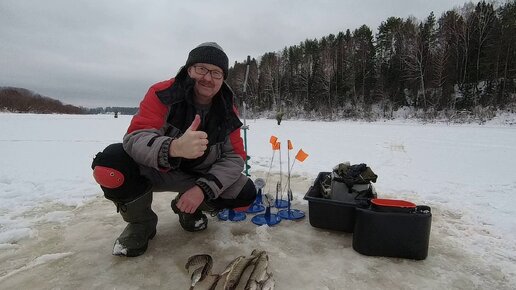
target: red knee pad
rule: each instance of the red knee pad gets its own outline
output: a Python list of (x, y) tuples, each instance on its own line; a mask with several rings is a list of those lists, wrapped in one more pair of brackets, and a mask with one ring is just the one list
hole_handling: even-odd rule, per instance
[(233, 208), (234, 211), (239, 212), (245, 212), (249, 209), (250, 205), (245, 206), (241, 207)]
[(98, 184), (104, 187), (111, 189), (117, 188), (121, 186), (124, 182), (124, 175), (119, 171), (108, 167), (100, 166), (95, 166), (93, 173), (94, 178)]

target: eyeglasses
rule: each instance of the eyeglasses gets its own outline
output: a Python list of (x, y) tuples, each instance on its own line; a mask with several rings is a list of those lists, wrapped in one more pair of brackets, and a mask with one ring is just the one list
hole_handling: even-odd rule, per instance
[(224, 75), (223, 72), (222, 72), (218, 70), (210, 70), (202, 66), (193, 66), (195, 70), (196, 73), (204, 76), (205, 75), (209, 73), (210, 73), (212, 78), (217, 80), (222, 79)]

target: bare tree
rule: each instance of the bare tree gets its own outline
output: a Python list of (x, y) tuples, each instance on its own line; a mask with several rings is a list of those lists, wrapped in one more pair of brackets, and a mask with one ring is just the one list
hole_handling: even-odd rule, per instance
[(333, 35), (331, 35), (326, 39), (325, 37), (321, 42), (321, 72), (319, 81), (321, 85), (323, 95), (326, 96), (328, 112), (329, 112), (329, 118), (332, 119), (333, 117), (333, 112), (332, 91), (333, 87), (336, 87), (336, 84), (333, 84), (333, 81), (336, 70), (336, 57), (334, 45), (335, 40)]
[(470, 2), (465, 4), (461, 10), (461, 17), (457, 21), (454, 28), (456, 35), (460, 42), (460, 44), (456, 47), (462, 47), (462, 68), (461, 66), (462, 74), (461, 83), (463, 84), (467, 82), (468, 66), (469, 65), (468, 58), (469, 60), (471, 42), (474, 18), (473, 14), (474, 10), (474, 5)]
[(496, 14), (493, 8), (493, 4), (488, 4), (484, 1), (478, 3), (475, 9), (474, 18), (475, 22), (476, 22), (474, 27), (477, 31), (477, 43), (476, 68), (476, 76), (475, 80), (478, 84), (479, 81), (480, 61), (482, 49), (486, 41), (490, 36), (490, 32), (492, 29), (492, 25), (496, 18)]
[(416, 81), (419, 87), (418, 91), (416, 95), (415, 105), (418, 106), (420, 105), (419, 97), (421, 94), (423, 106), (426, 106), (425, 81), (424, 52), (424, 40), (422, 34), (422, 24), (417, 22), (416, 18), (410, 18), (406, 20), (405, 28), (406, 36), (407, 38), (405, 44), (405, 52), (402, 57), (404, 65), (404, 76), (407, 80)]

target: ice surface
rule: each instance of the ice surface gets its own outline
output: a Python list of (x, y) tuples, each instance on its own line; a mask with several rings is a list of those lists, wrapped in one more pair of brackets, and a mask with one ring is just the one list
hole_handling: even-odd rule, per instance
[[(295, 164), (292, 174), (293, 208), (304, 210), (308, 217), (299, 221), (283, 221), (275, 227), (256, 226), (250, 222), (251, 214), (243, 222), (223, 222), (211, 216), (206, 231), (192, 233), (183, 231), (169, 205), (177, 193), (167, 192), (154, 193), (153, 207), (159, 218), (157, 233), (145, 254), (135, 258), (112, 256), (113, 243), (125, 226), (114, 205), (103, 198), (103, 193), (93, 179), (90, 166), (95, 154), (111, 143), (120, 142), (130, 120), (129, 116), (86, 116), (13, 114), (1, 113), (0, 119), (0, 289), (187, 289), (190, 280), (184, 269), (187, 258), (195, 254), (206, 253), (212, 255), (215, 261), (213, 271), (220, 272), (236, 256), (249, 255), (254, 248), (267, 250), (277, 289), (512, 289), (516, 283), (516, 176), (513, 172), (516, 159), (516, 129), (506, 115), (485, 125), (420, 124), (405, 120), (367, 123), (363, 122), (283, 121), (279, 127), (274, 120), (248, 120), (248, 146), (252, 178), (266, 178), (272, 153), (269, 137), (275, 134), (284, 144), (290, 138), (294, 146), (290, 159), (300, 147), (311, 156), (304, 162)], [(352, 235), (313, 228), (309, 223), (307, 202), (302, 198), (319, 172), (328, 170), (343, 161), (368, 164), (379, 177), (375, 187), (381, 197), (402, 199), (431, 206), (433, 216), (428, 259), (421, 261), (362, 256), (352, 249)], [(264, 193), (272, 193), (279, 178), (279, 159), (277, 154)], [(286, 174), (287, 151), (282, 151), (283, 174)], [(286, 175), (281, 179), (286, 185)]]

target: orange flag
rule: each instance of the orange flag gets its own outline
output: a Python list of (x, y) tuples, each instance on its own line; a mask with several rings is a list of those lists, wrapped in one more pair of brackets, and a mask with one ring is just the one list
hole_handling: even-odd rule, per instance
[(278, 138), (276, 136), (272, 135), (271, 134), (270, 140), (269, 142), (274, 146), (276, 143)]
[(293, 146), (291, 140), (288, 140), (288, 150), (292, 150), (293, 148)]
[(280, 150), (280, 146), (281, 142), (275, 142), (277, 143), (273, 144), (273, 150)]
[(301, 162), (303, 162), (309, 155), (306, 153), (301, 149), (300, 149), (296, 155), (296, 157), (295, 158)]

